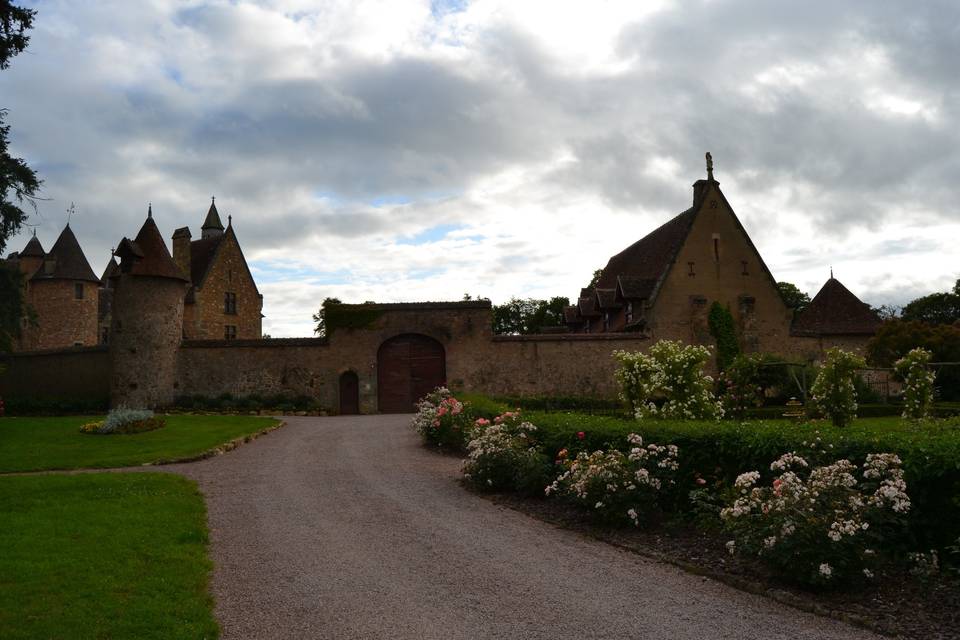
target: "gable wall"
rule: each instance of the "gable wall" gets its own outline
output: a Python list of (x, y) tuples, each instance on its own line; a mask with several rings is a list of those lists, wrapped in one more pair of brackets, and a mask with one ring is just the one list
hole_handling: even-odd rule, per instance
[[(195, 290), (195, 303), (186, 307), (184, 328), (187, 339), (224, 339), (225, 325), (237, 326), (237, 339), (256, 339), (262, 336), (261, 301), (258, 295), (255, 283), (248, 273), (240, 248), (234, 236), (230, 234), (223, 240), (218, 254), (201, 288)], [(224, 294), (229, 291), (237, 295), (237, 314), (233, 315), (224, 314)]]
[[(741, 344), (746, 351), (782, 352), (789, 339), (791, 312), (783, 303), (774, 284), (761, 266), (759, 256), (738, 226), (733, 214), (715, 186), (711, 186), (685, 243), (680, 250), (675, 263), (664, 282), (649, 315), (653, 340), (670, 339), (712, 345), (707, 326), (707, 315), (713, 300), (728, 305), (741, 333)], [(755, 300), (752, 313), (739, 302), (742, 295), (752, 296)], [(713, 240), (714, 233), (719, 235), (719, 260), (715, 260)], [(694, 263), (694, 276), (689, 276), (689, 261)], [(692, 301), (697, 296), (706, 299), (701, 305)], [(743, 260), (747, 262), (747, 275), (743, 275)]]
[[(28, 283), (26, 291), (26, 301), (36, 315), (36, 326), (28, 326), (23, 330), (20, 342), (21, 349), (25, 351), (69, 348), (79, 343), (83, 346), (94, 346), (98, 344), (98, 283), (58, 279), (34, 281)], [(80, 301), (75, 298), (75, 283), (83, 284), (84, 296)]]

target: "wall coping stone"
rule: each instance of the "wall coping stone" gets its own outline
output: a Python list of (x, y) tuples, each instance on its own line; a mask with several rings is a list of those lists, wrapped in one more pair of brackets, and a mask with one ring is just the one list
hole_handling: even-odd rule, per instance
[(89, 346), (80, 346), (52, 349), (25, 351), (19, 351), (4, 353), (0, 353), (0, 359), (7, 359), (25, 357), (80, 354), (83, 353), (108, 352), (108, 345), (91, 345)]
[(256, 339), (214, 340), (183, 340), (180, 348), (211, 348), (234, 347), (270, 348), (279, 347), (308, 347), (329, 346), (328, 338), (316, 337), (303, 337), (299, 338), (278, 338)]
[(641, 341), (650, 340), (648, 336), (638, 333), (611, 333), (581, 334), (541, 334), (519, 335), (496, 335), (491, 339), (495, 342), (551, 342), (562, 341), (566, 342), (593, 341), (620, 341), (624, 340), (635, 341)]
[(436, 310), (467, 309), (487, 309), (491, 308), (491, 302), (488, 300), (472, 300), (468, 301), (457, 301), (415, 302), (389, 303), (349, 304), (342, 303), (337, 306), (354, 309), (367, 309), (389, 311), (413, 311)]

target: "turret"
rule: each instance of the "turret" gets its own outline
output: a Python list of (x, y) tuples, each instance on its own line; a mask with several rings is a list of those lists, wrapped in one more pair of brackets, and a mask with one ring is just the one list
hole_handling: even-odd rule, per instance
[(183, 306), (187, 280), (173, 260), (153, 219), (151, 207), (147, 219), (134, 240), (123, 238), (115, 253), (120, 260), (119, 271), (111, 277), (114, 288), (110, 337), (111, 370), (111, 404), (115, 407), (155, 408), (170, 404), (173, 399), (177, 357), (183, 330)]
[(215, 204), (215, 198), (211, 198), (211, 204), (204, 222), (201, 228), (201, 238), (208, 238), (220, 236), (224, 234), (224, 228)]

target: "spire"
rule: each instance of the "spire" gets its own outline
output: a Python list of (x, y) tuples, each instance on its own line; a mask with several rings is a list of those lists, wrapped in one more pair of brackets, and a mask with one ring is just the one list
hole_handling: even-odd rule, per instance
[(832, 264), (830, 267), (830, 278), (831, 280), (834, 279), (834, 274)]
[(152, 203), (148, 203), (148, 218), (152, 218)]
[(33, 235), (19, 255), (22, 257), (37, 257), (42, 258), (46, 253), (36, 235), (36, 229), (34, 229)]
[(223, 234), (224, 228), (215, 204), (215, 197), (211, 197), (211, 204), (204, 222), (201, 228), (201, 237), (204, 238), (216, 237)]

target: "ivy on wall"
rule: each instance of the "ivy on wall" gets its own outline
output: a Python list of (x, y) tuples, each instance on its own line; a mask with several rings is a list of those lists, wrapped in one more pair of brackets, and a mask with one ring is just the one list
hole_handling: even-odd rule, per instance
[(375, 308), (363, 308), (367, 305), (344, 305), (335, 303), (324, 305), (324, 313), (325, 335), (329, 337), (335, 331), (339, 329), (368, 329), (384, 314), (383, 310)]
[(722, 305), (714, 300), (710, 308), (708, 316), (708, 325), (710, 334), (715, 340), (717, 344), (717, 359), (718, 367), (721, 371), (727, 368), (741, 352), (737, 338), (734, 320), (728, 307)]

